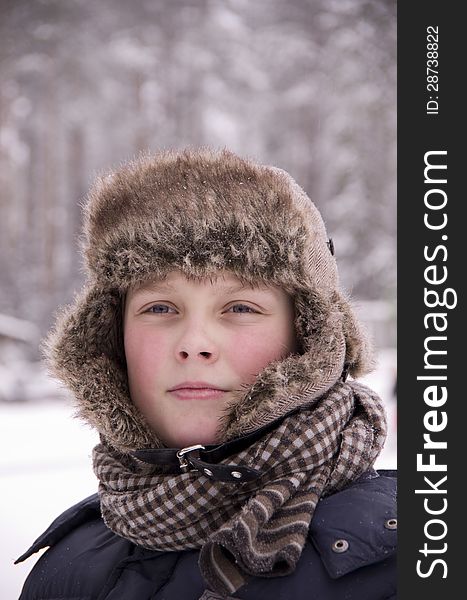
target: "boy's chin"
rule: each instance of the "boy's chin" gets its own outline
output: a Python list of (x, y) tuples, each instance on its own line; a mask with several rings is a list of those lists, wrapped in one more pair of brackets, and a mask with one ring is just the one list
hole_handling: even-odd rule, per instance
[(184, 448), (199, 444), (204, 446), (213, 445), (220, 443), (216, 435), (216, 426), (203, 427), (199, 426), (197, 427), (192, 425), (186, 428), (180, 427), (169, 436), (168, 435), (165, 444), (167, 447), (178, 448)]

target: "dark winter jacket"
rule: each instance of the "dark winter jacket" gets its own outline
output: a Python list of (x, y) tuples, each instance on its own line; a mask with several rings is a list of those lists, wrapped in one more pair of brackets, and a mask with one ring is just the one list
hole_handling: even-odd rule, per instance
[[(294, 573), (285, 577), (252, 578), (231, 597), (247, 600), (391, 600), (396, 598), (396, 480), (394, 471), (377, 471), (372, 470), (341, 491), (324, 498), (318, 504), (309, 529), (309, 537)], [(42, 548), (50, 546), (49, 550), (39, 559), (25, 583), (20, 600), (198, 600), (206, 589), (197, 566), (199, 551), (161, 552), (146, 550), (116, 535), (106, 527), (101, 517), (98, 496), (93, 495), (63, 513), (18, 561), (24, 560)]]

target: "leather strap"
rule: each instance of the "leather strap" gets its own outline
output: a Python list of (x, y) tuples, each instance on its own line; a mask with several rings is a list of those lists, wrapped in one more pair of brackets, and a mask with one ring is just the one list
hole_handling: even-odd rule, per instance
[[(284, 416), (253, 432), (220, 445), (210, 445), (183, 452), (184, 449), (175, 448), (143, 449), (131, 453), (134, 457), (148, 464), (163, 466), (170, 469), (174, 474), (188, 470), (181, 465), (190, 466), (189, 471), (197, 471), (214, 480), (225, 482), (241, 483), (254, 480), (261, 476), (262, 472), (252, 468), (234, 464), (219, 464), (220, 461), (248, 447), (264, 435), (275, 428), (286, 417)], [(179, 458), (178, 453), (184, 453)]]

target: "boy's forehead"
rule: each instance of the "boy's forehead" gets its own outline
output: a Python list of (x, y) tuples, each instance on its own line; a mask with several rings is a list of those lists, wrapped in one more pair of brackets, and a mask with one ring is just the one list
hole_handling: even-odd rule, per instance
[(250, 282), (242, 279), (230, 272), (221, 272), (217, 274), (195, 278), (188, 278), (183, 274), (177, 271), (173, 271), (163, 278), (153, 278), (141, 282), (131, 289), (131, 292), (136, 293), (148, 291), (161, 291), (174, 292), (191, 283), (214, 287), (222, 292), (231, 293), (250, 288), (268, 290), (272, 287), (261, 281), (256, 281)]

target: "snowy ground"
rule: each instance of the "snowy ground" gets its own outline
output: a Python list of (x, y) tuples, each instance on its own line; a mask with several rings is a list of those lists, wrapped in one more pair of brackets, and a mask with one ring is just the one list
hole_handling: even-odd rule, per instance
[[(19, 565), (14, 566), (13, 561), (26, 550), (58, 514), (73, 504), (96, 491), (97, 484), (90, 465), (91, 450), (97, 441), (97, 434), (75, 419), (71, 418), (72, 410), (68, 404), (55, 400), (51, 401), (9, 405), (0, 403), (0, 537), (2, 541), (0, 549), (0, 600), (17, 600), (25, 577), (34, 564), (38, 555)], [(381, 352), (379, 369), (365, 380), (386, 400), (389, 425), (389, 437), (385, 448), (376, 465), (377, 468), (396, 468), (396, 418), (395, 403), (392, 397), (393, 378), (395, 373), (395, 356), (393, 351)]]

